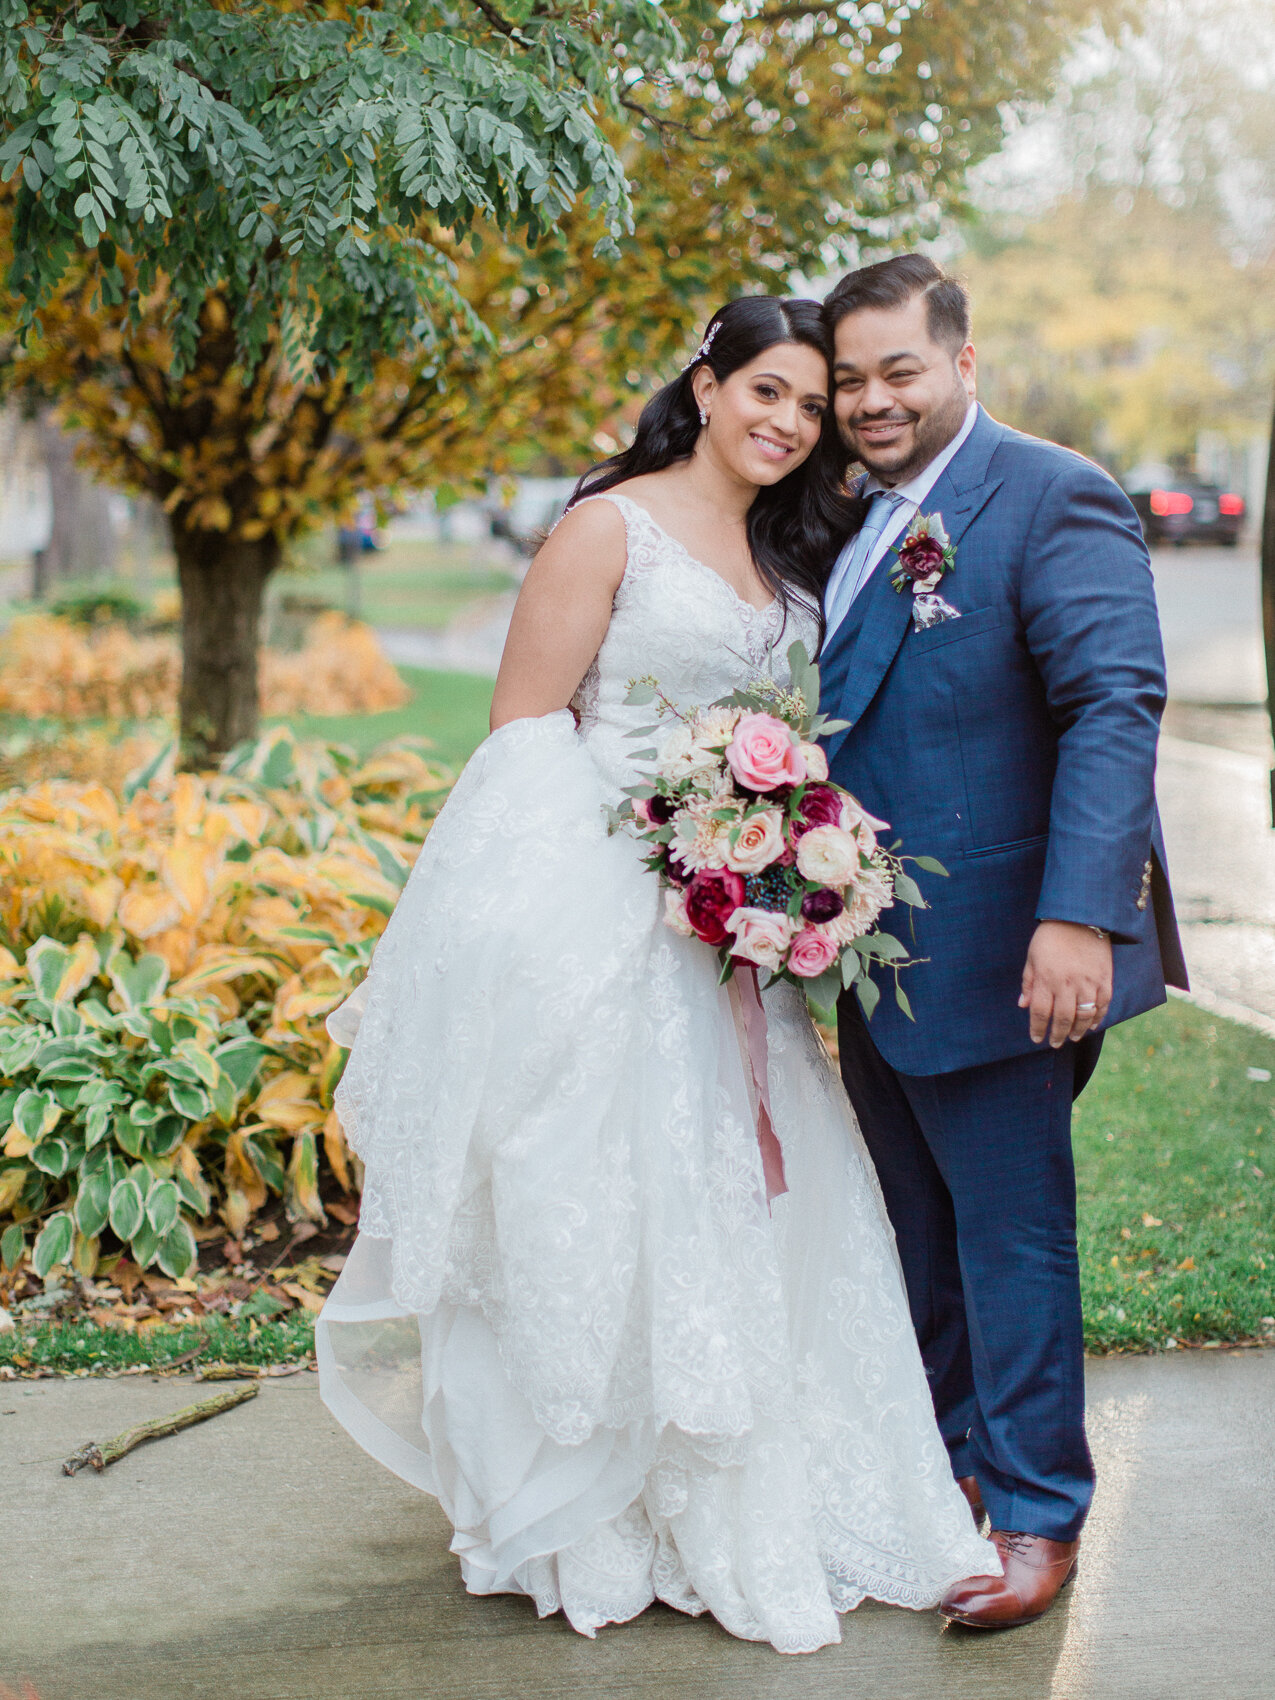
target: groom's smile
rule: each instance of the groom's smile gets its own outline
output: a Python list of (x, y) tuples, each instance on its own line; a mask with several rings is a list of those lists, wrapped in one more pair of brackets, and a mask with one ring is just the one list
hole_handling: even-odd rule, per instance
[(934, 338), (923, 294), (898, 307), (865, 307), (847, 313), (835, 326), (834, 411), (845, 443), (858, 460), (888, 486), (905, 483), (933, 460), (959, 432), (975, 390), (975, 352), (969, 343), (954, 349)]

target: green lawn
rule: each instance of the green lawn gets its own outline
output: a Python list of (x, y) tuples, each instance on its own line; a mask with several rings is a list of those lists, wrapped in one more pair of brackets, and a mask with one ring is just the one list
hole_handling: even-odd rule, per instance
[[(1275, 1340), (1275, 1083), (1249, 1074), (1275, 1074), (1275, 1041), (1176, 1001), (1110, 1034), (1098, 1074), (1080, 1101), (1075, 1126), (1079, 1192), (1079, 1232), (1087, 1343), (1091, 1351), (1141, 1350), (1236, 1340)], [(312, 1317), (298, 1313), (285, 1318), (207, 1319), (131, 1335), (99, 1330), (85, 1321), (53, 1322), (0, 1335), (0, 1361), (28, 1374), (41, 1368), (61, 1373), (92, 1372), (170, 1361), (206, 1342), (205, 1361), (281, 1362), (309, 1357)], [(474, 736), (479, 695), (475, 690), (468, 723)], [(454, 691), (453, 676), (437, 676)]]
[[(445, 627), (464, 609), (486, 596), (517, 589), (518, 579), (483, 550), (473, 545), (403, 541), (392, 541), (384, 550), (359, 557), (357, 604), (359, 617), (375, 626), (437, 630)], [(311, 571), (282, 573), (272, 586), (272, 596), (295, 595), (322, 600), (342, 609), (352, 609), (350, 573), (325, 563)]]
[(1269, 1336), (1275, 1342), (1275, 1083), (1249, 1077), (1250, 1069), (1275, 1076), (1275, 1041), (1176, 1001), (1118, 1029), (1108, 1037), (1099, 1071), (1077, 1106), (1075, 1133), (1079, 1188), (1079, 1234), (1088, 1344), (1097, 1351)]
[(484, 677), (400, 666), (399, 674), (414, 694), (405, 706), (378, 714), (339, 716), (293, 716), (289, 721), (298, 736), (351, 745), (362, 753), (387, 740), (407, 734), (428, 736), (440, 760), (459, 768), (487, 735), (493, 680)]

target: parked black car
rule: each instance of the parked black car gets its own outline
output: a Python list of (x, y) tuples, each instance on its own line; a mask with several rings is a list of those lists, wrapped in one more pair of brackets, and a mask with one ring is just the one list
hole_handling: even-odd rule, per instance
[(1146, 489), (1130, 488), (1127, 492), (1140, 520), (1145, 538), (1150, 545), (1168, 543), (1179, 545), (1191, 541), (1209, 542), (1226, 546), (1237, 544), (1245, 513), (1243, 496), (1191, 479), (1178, 479)]

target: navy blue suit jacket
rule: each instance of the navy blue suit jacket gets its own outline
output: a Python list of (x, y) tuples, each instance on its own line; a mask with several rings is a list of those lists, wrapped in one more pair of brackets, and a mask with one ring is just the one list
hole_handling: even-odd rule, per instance
[(1186, 985), (1154, 792), (1156, 745), (1166, 691), (1163, 656), (1149, 560), (1134, 510), (1118, 486), (1099, 468), (1070, 451), (1010, 430), (982, 412), (922, 508), (940, 514), (957, 552), (939, 592), (962, 616), (917, 633), (912, 626), (912, 591), (895, 592), (888, 554), (824, 646), (821, 708), (851, 725), (826, 741), (832, 777), (890, 824), (905, 853), (936, 856), (951, 876), (917, 875), (930, 908), (887, 910), (882, 923), (924, 961), (902, 975), (915, 1020), (903, 1015), (887, 982), (870, 1028), (884, 1059), (905, 1074), (945, 1073), (1031, 1051), (1028, 1016), (1017, 1004), (1024, 961), (1036, 922), (1047, 918), (1102, 926), (1114, 936), (1114, 992), (1108, 1027), (1165, 1001), (1165, 983)]

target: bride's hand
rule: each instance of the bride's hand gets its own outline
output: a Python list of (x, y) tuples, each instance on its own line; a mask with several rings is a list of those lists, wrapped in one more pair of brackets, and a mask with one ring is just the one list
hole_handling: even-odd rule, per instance
[(627, 553), (624, 520), (612, 502), (596, 500), (574, 509), (560, 522), (530, 565), (515, 607), (494, 691), (490, 722), (492, 730), (517, 719), (541, 717), (567, 707), (599, 649), (610, 622), (614, 597), (625, 572)]
[(1030, 1035), (1035, 1044), (1047, 1038), (1052, 1048), (1059, 1048), (1067, 1039), (1078, 1040), (1099, 1027), (1106, 1016), (1112, 994), (1112, 948), (1110, 939), (1094, 932), (1089, 926), (1047, 919), (1039, 923), (1031, 942), (1023, 974), (1019, 1008), (1030, 1009)]

